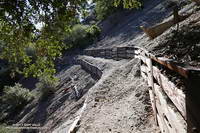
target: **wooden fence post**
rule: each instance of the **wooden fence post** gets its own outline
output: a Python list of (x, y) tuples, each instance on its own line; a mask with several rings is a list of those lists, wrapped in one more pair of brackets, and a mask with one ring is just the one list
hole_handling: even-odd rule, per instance
[(150, 88), (149, 92), (151, 101), (154, 114), (156, 125), (158, 125), (157, 116), (156, 104), (155, 93), (154, 83), (153, 76), (153, 72), (152, 59), (148, 58), (146, 58), (146, 62), (148, 69), (148, 75), (147, 73), (148, 79), (148, 83)]

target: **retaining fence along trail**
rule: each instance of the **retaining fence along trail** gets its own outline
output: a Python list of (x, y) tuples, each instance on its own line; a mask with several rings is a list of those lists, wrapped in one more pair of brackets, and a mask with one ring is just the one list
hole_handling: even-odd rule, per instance
[[(192, 67), (186, 67), (182, 64), (179, 64), (173, 60), (168, 59), (161, 57), (157, 57), (150, 53), (146, 50), (142, 48), (138, 47), (114, 47), (116, 48), (105, 49), (85, 50), (86, 55), (102, 57), (106, 58), (110, 58), (118, 60), (122, 59), (126, 59), (139, 58), (141, 61), (140, 69), (141, 71), (141, 75), (147, 82), (149, 89), (149, 93), (156, 123), (158, 124), (162, 133), (193, 133), (200, 132), (200, 114), (199, 116), (200, 108), (200, 97), (199, 99), (200, 89), (197, 87), (200, 86), (200, 69)], [(173, 73), (179, 75), (185, 84), (186, 89), (183, 89), (170, 79), (168, 75), (164, 73), (160, 68)]]
[(76, 61), (76, 65), (77, 64), (81, 65), (84, 69), (88, 71), (94, 75), (99, 79), (100, 79), (103, 73), (99, 68), (86, 61), (82, 59), (77, 59)]

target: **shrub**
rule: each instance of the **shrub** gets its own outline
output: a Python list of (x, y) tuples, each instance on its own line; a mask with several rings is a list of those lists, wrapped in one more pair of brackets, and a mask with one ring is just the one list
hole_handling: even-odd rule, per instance
[(142, 6), (142, 3), (140, 3), (144, 0), (95, 0), (96, 5), (95, 9), (97, 20), (102, 20), (106, 19), (110, 14), (111, 16), (111, 14), (124, 9), (129, 9), (138, 8)]
[(95, 39), (99, 36), (100, 32), (100, 28), (99, 27), (95, 25), (89, 26), (78, 24), (76, 25), (74, 25), (70, 33), (66, 36), (65, 41), (65, 42), (67, 45), (71, 45), (72, 48), (84, 48), (93, 43)]
[(44, 99), (48, 97), (48, 96), (52, 94), (56, 91), (56, 87), (58, 84), (57, 79), (55, 78), (51, 78), (47, 76), (41, 76), (39, 79), (39, 83), (36, 84), (37, 88), (40, 90), (41, 94), (41, 98)]
[(18, 83), (16, 83), (15, 86), (5, 86), (4, 89), (4, 93), (2, 97), (2, 102), (11, 106), (14, 108), (22, 107), (32, 100), (34, 97), (31, 92), (27, 89), (22, 87), (22, 85)]
[(96, 38), (100, 35), (101, 31), (101, 30), (97, 25), (93, 25), (91, 26), (87, 29), (88, 33), (93, 37), (91, 38)]
[(12, 72), (13, 68), (12, 70), (12, 64), (7, 62), (6, 60), (1, 60), (0, 58), (0, 94), (2, 94), (4, 87), (5, 86), (14, 86), (16, 81), (18, 81), (20, 79), (20, 75), (19, 74), (15, 74), (15, 76), (13, 76), (13, 70)]
[(79, 39), (83, 38), (87, 36), (87, 30), (88, 26), (79, 24), (75, 25), (74, 25), (71, 32), (71, 36), (73, 39), (73, 41), (77, 41), (75, 40)]

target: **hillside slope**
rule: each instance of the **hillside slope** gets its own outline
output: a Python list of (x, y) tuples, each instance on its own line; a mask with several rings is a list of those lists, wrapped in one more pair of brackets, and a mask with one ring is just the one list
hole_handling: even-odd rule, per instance
[[(23, 118), (19, 122), (41, 122), (43, 126), (47, 127), (49, 128), (43, 132), (49, 133), (53, 131), (56, 133), (66, 132), (68, 130), (78, 114), (84, 102), (88, 105), (83, 113), (76, 132), (81, 133), (105, 133), (109, 132), (126, 133), (132, 132), (136, 133), (140, 132), (145, 133), (155, 132), (158, 130), (152, 125), (154, 125), (148, 92), (148, 87), (144, 81), (140, 76), (139, 67), (139, 60), (135, 59), (131, 60), (125, 60), (115, 61), (111, 59), (98, 58), (87, 56), (79, 56), (78, 58), (83, 59), (98, 67), (103, 71), (103, 75), (100, 80), (94, 79), (90, 73), (84, 70), (78, 65), (74, 65), (73, 62), (70, 63), (71, 67), (67, 67), (57, 75), (61, 78), (60, 86), (57, 91), (55, 97), (50, 98), (43, 106), (36, 104), (35, 108), (44, 108), (49, 109), (50, 113), (45, 110), (37, 117), (38, 111), (28, 114), (21, 114)], [(117, 24), (110, 26), (106, 26), (112, 17), (101, 23), (104, 28), (100, 41), (92, 45), (89, 49), (104, 48), (120, 46), (127, 46), (139, 45), (150, 49), (155, 46), (153, 42), (157, 40), (149, 41), (148, 37), (140, 30), (139, 25), (149, 26), (162, 21), (171, 15), (171, 9), (167, 7), (166, 1), (162, 0), (148, 0), (145, 4), (143, 10), (133, 11), (127, 11), (124, 16), (123, 13), (116, 18)], [(79, 89), (83, 89), (88, 85), (84, 94), (79, 100), (70, 99), (68, 95), (66, 98), (62, 92), (66, 85), (71, 84), (67, 79), (76, 75), (79, 77), (77, 82)], [(191, 9), (192, 5), (190, 5), (188, 10)], [(58, 103), (61, 99), (62, 103)], [(57, 103), (60, 104), (57, 108)], [(67, 62), (65, 59), (63, 63)], [(86, 97), (89, 98), (85, 101)], [(69, 93), (70, 96), (73, 93)]]
[[(115, 14), (114, 14), (100, 24), (103, 30), (103, 32), (99, 41), (88, 48), (88, 49), (99, 48), (107, 48), (121, 46), (133, 46), (135, 45), (144, 47), (148, 45), (151, 41), (149, 43), (149, 39), (140, 28), (140, 26), (149, 27), (150, 27), (157, 24), (167, 20), (172, 17), (172, 12), (173, 8), (169, 5), (171, 0), (147, 0), (149, 1), (145, 1), (143, 9), (127, 11), (122, 12)], [(194, 3), (188, 4), (190, 3), (189, 1), (185, 2), (184, 0), (180, 0), (180, 2), (183, 1), (183, 3), (182, 9), (180, 10), (180, 14), (184, 14), (191, 11), (195, 4)], [(188, 3), (189, 3), (185, 6), (184, 5), (184, 4)]]

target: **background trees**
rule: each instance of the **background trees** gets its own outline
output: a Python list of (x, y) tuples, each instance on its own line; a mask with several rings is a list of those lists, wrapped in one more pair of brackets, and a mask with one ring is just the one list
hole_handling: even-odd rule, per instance
[(94, 0), (95, 4), (96, 2), (95, 12), (96, 10), (96, 15), (98, 20), (102, 20), (106, 18), (108, 16), (117, 11), (125, 9), (139, 8), (141, 5), (140, 1), (136, 0)]

